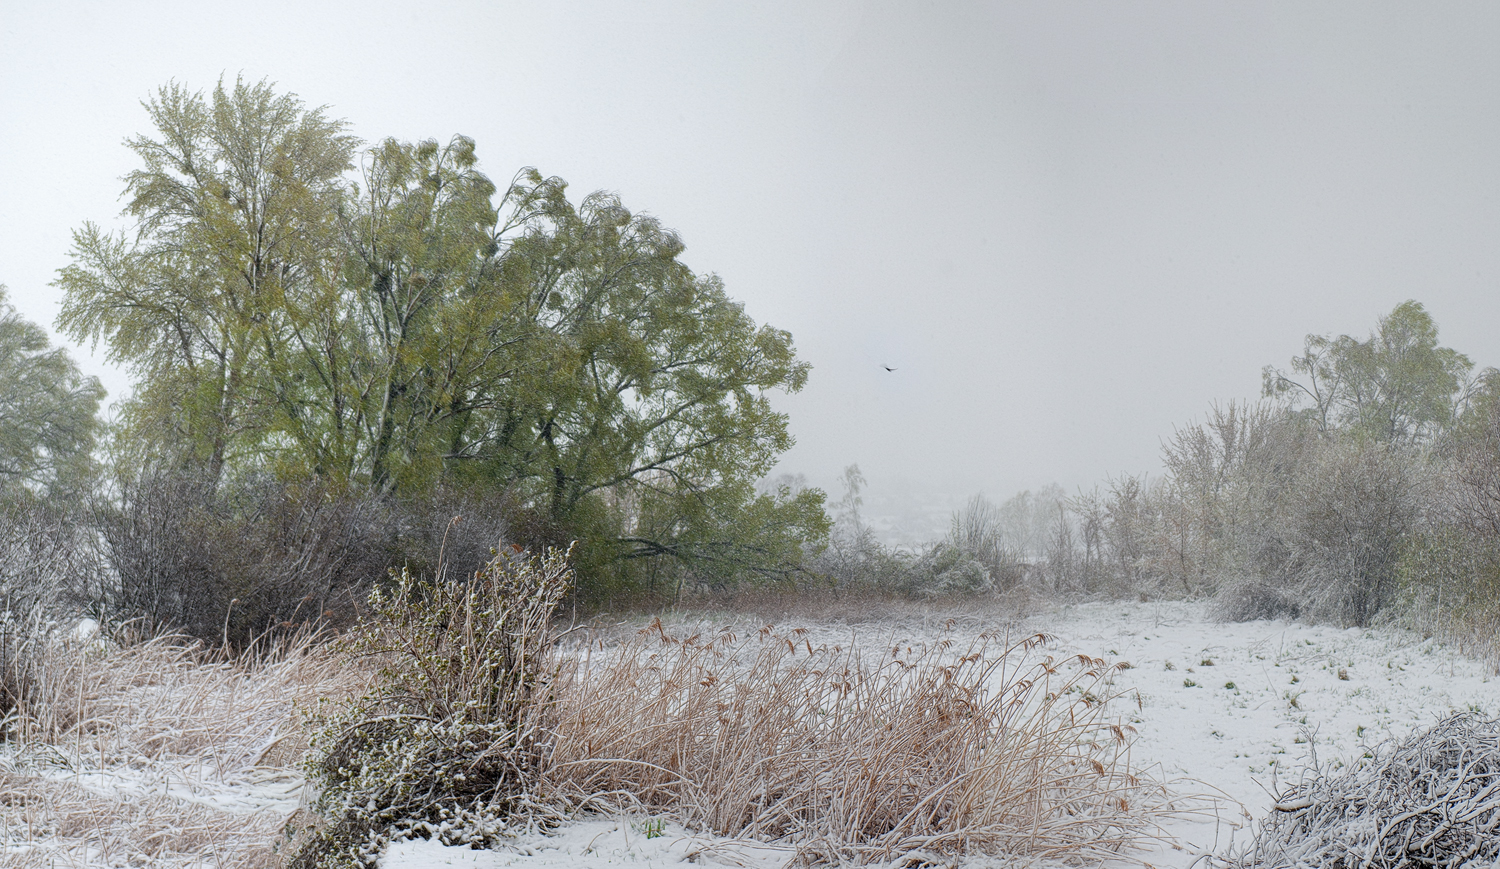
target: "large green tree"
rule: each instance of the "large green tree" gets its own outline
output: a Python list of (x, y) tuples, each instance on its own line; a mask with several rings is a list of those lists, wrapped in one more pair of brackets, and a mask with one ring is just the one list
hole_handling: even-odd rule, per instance
[(357, 141), (343, 133), (343, 124), (306, 109), (294, 96), (275, 94), (269, 85), (237, 82), (231, 90), (222, 83), (208, 97), (171, 83), (145, 105), (158, 134), (126, 141), (143, 163), (126, 177), (127, 214), (136, 221), (131, 232), (110, 233), (90, 222), (74, 234), (73, 263), (62, 270), (56, 284), (65, 292), (59, 327), (79, 340), (104, 341), (113, 360), (130, 366), (136, 377), (137, 398), (126, 407), (130, 437), (148, 441), (217, 479), (227, 462), (249, 462), (264, 445), (268, 422), (256, 381), (278, 351), (274, 329), (287, 297), (327, 283), (340, 258), (336, 215)]
[(513, 184), (497, 207), (491, 202), (497, 188), (477, 169), (473, 142), (461, 137), (449, 144), (384, 142), (363, 155), (360, 182), (350, 186), (338, 209), (340, 256), (338, 269), (284, 297), (282, 306), (268, 319), (268, 342), (274, 351), (259, 383), (264, 405), (275, 410), (262, 433), (275, 433), (281, 461), (302, 472), (328, 476), (383, 492), (413, 491), (430, 485), (461, 459), (484, 451), (482, 421), (511, 394), (528, 349), (522, 311), (526, 289), (507, 272), (506, 255), (513, 235), (536, 230), (537, 212), (561, 200), (559, 182), (544, 182), (525, 172), (533, 190)]
[(362, 151), (337, 122), (260, 82), (202, 95), (168, 85), (147, 106), (158, 135), (129, 140), (146, 165), (126, 179), (134, 232), (111, 235), (89, 224), (76, 235), (73, 262), (58, 278), (66, 297), (60, 324), (77, 338), (102, 341), (144, 381), (129, 411), (130, 435), (164, 458), (206, 469), (210, 478), (245, 469), (316, 478), (395, 497), (418, 497), (444, 483), (507, 492), (539, 541), (585, 537), (593, 560), (616, 566), (665, 558), (696, 576), (782, 574), (794, 568), (802, 546), (827, 535), (820, 492), (755, 494), (752, 485), (791, 444), (786, 417), (771, 406), (768, 393), (801, 389), (808, 374), (787, 332), (756, 324), (713, 275), (696, 275), (680, 258), (684, 247), (677, 235), (604, 193), (569, 202), (564, 182), (524, 169), (502, 191), (479, 170), (473, 141), (382, 142)]
[(1263, 372), (1264, 394), (1310, 405), (1306, 410), (1322, 431), (1347, 430), (1387, 443), (1406, 444), (1428, 442), (1451, 426), (1463, 404), (1473, 363), (1463, 354), (1438, 344), (1438, 327), (1420, 303), (1407, 300), (1380, 319), (1375, 331), (1363, 342), (1346, 334), (1335, 338), (1308, 334), (1303, 354), (1292, 358), (1290, 372), (1267, 365)]
[(5, 288), (0, 285), (0, 499), (33, 496), (56, 498), (75, 496), (85, 491), (92, 473), (92, 453), (99, 424), (96, 412), (105, 392), (96, 378), (83, 376), (64, 349), (51, 347), (45, 330), (23, 318), (7, 300)]

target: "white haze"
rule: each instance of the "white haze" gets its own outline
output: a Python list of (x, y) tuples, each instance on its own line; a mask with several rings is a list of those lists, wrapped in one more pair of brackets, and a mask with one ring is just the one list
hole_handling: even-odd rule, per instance
[[(220, 76), (269, 79), (348, 120), (364, 139), (474, 136), (486, 169), (501, 183), (523, 164), (569, 179), (576, 195), (605, 187), (682, 232), (694, 268), (719, 273), (756, 319), (790, 330), (815, 371), (805, 392), (782, 400), (798, 442), (780, 467), (831, 489), (842, 466), (858, 462), (889, 526), (934, 519), (981, 489), (994, 500), (1056, 481), (1071, 492), (1113, 474), (1155, 471), (1160, 439), (1216, 401), (1256, 397), (1261, 365), (1285, 362), (1308, 332), (1365, 334), (1379, 315), (1409, 297), (1426, 304), (1445, 340), (1483, 365), (1500, 363), (1500, 161), (1500, 8), (1491, 4), (1299, 3), (581, 3), (92, 3), (7, 4), (0, 25), (0, 274), (24, 314), (50, 326), (60, 299), (48, 283), (67, 259), (70, 231), (86, 220), (117, 222), (121, 177), (133, 165), (120, 140), (147, 129), (139, 103), (170, 78), (209, 89)], [(97, 354), (86, 361), (118, 398), (129, 381)]]

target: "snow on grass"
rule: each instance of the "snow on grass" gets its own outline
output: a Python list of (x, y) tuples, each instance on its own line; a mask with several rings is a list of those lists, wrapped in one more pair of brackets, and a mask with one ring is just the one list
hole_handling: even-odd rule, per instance
[[(1455, 709), (1500, 713), (1500, 683), (1489, 668), (1408, 631), (1350, 629), (1276, 621), (1224, 624), (1212, 620), (1203, 604), (1170, 603), (1094, 603), (1060, 608), (1013, 625), (1014, 631), (1044, 631), (1056, 637), (1058, 655), (1078, 652), (1132, 665), (1114, 676), (1114, 689), (1122, 693), (1111, 713), (1138, 730), (1132, 760), (1183, 794), (1183, 815), (1163, 825), (1164, 842), (1120, 862), (1184, 868), (1203, 855), (1249, 839), (1246, 824), (1268, 812), (1275, 791), (1294, 781), (1314, 751), (1325, 769), (1337, 770), (1360, 759), (1372, 744), (1430, 726)], [(704, 861), (747, 866), (785, 865), (791, 853), (693, 835), (669, 823), (670, 835), (647, 839), (625, 819), (582, 821), (552, 832), (520, 835), (509, 852), (476, 852), (419, 842), (393, 846), (382, 862), (383, 869), (426, 869), (437, 866), (532, 867), (631, 865), (667, 867)], [(805, 624), (817, 641), (885, 645), (894, 637), (920, 641), (940, 635), (948, 619), (940, 612), (928, 617), (851, 625), (829, 622)], [(977, 631), (1001, 626), (1010, 619), (970, 610), (956, 617), (961, 626)], [(700, 855), (694, 850), (716, 841), (720, 850)], [(1217, 804), (1191, 797), (1217, 793)], [(990, 866), (990, 860), (973, 860), (969, 867)]]
[(66, 641), (42, 644), (33, 670), (39, 675), (5, 721), (8, 740), (0, 750), (0, 867), (135, 866), (247, 867), (272, 865), (271, 846), (300, 797), (298, 709), (319, 697), (349, 691), (354, 674), (321, 643), (308, 637), (229, 662), (177, 637), (159, 637), (121, 644), (97, 639), (91, 630)]
[[(1054, 655), (1083, 654), (1132, 664), (1114, 675), (1112, 716), (1136, 729), (1132, 762), (1184, 795), (1219, 793), (1218, 806), (1185, 798), (1187, 814), (1165, 824), (1163, 833), (1175, 837), (1119, 862), (1185, 868), (1204, 853), (1249, 841), (1247, 823), (1268, 813), (1274, 792), (1296, 781), (1313, 750), (1326, 771), (1346, 768), (1380, 741), (1431, 726), (1453, 710), (1500, 714), (1500, 681), (1488, 667), (1413, 633), (1393, 629), (1349, 630), (1276, 621), (1221, 625), (1198, 603), (1089, 603), (1017, 620), (1003, 611), (921, 612), (908, 608), (852, 624), (821, 616), (815, 621), (779, 620), (785, 628), (807, 627), (812, 642), (886, 648), (892, 640), (929, 641), (941, 636), (952, 618), (960, 635), (1009, 627), (1013, 636), (1040, 630), (1055, 636)], [(153, 646), (59, 661), (52, 684), (61, 718), (45, 734), (37, 730), (0, 748), (0, 867), (140, 864), (254, 865), (297, 802), (300, 780), (289, 747), (299, 742), (290, 713), (293, 700), (333, 692), (348, 678), (315, 655), (278, 667), (245, 669), (183, 657), (179, 651)], [(485, 852), (418, 841), (393, 844), (382, 861), (383, 869), (566, 867), (719, 865), (764, 869), (786, 865), (795, 855), (791, 849), (709, 836), (686, 829), (664, 814), (582, 818), (557, 830), (519, 834), (508, 850)], [(707, 619), (690, 617), (709, 625), (759, 626), (745, 615)], [(973, 869), (1002, 863), (978, 859), (962, 864)]]
[(1140, 721), (1136, 760), (1160, 765), (1167, 778), (1188, 777), (1212, 784), (1257, 814), (1269, 807), (1272, 782), (1293, 773), (1315, 748), (1320, 760), (1335, 770), (1362, 757), (1366, 747), (1432, 725), (1452, 711), (1498, 711), (1500, 684), (1488, 668), (1408, 631), (1351, 629), (1273, 621), (1222, 624), (1207, 618), (1203, 605), (1170, 603), (1154, 605), (1091, 604), (1059, 611), (1045, 618), (1060, 642), (1090, 654), (1129, 661), (1133, 667), (1116, 678), (1117, 687), (1139, 693), (1142, 707), (1123, 714)]
[(1168, 826), (1183, 851), (1167, 847), (1142, 859), (1157, 866), (1186, 865), (1204, 851), (1221, 852), (1231, 839), (1242, 844), (1249, 836), (1244, 824), (1269, 812), (1275, 792), (1296, 781), (1315, 754), (1326, 771), (1337, 771), (1365, 757), (1369, 746), (1431, 726), (1453, 711), (1500, 712), (1500, 686), (1491, 669), (1411, 632), (1385, 628), (1369, 630), (1273, 621), (1216, 623), (1202, 604), (1164, 603), (1160, 604), (1091, 604), (1063, 609), (1041, 618), (1066, 646), (1133, 664), (1116, 678), (1116, 687), (1138, 694), (1140, 707), (1119, 709), (1140, 731), (1134, 749), (1136, 762), (1159, 769), (1158, 776), (1182, 792), (1211, 789), (1240, 804), (1221, 807), (1222, 824), (1189, 818)]

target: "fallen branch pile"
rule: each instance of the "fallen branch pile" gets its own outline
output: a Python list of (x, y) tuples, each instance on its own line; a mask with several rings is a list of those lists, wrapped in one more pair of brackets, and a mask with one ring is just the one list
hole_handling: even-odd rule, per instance
[(1500, 865), (1500, 719), (1460, 712), (1403, 741), (1382, 743), (1367, 761), (1344, 774), (1331, 777), (1316, 775), (1280, 796), (1275, 809), (1245, 853), (1234, 856), (1228, 863), (1241, 869), (1280, 869), (1284, 867), (1323, 867), (1345, 869), (1383, 869), (1408, 866), (1457, 868)]

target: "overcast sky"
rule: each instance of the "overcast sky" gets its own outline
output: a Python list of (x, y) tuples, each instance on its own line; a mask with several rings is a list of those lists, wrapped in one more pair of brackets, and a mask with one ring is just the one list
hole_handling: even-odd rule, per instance
[[(873, 486), (995, 498), (1055, 481), (1072, 490), (1121, 473), (1155, 472), (1161, 439), (1217, 401), (1257, 397), (1263, 364), (1285, 364), (1308, 332), (1366, 334), (1380, 315), (1409, 297), (1425, 303), (1449, 344), (1484, 366), (1500, 362), (1500, 3), (1277, 3), (706, 3), (129, 2), (0, 2), (0, 281), (26, 316), (51, 327), (61, 298), (48, 284), (67, 261), (71, 231), (87, 219), (120, 226), (122, 176), (135, 166), (121, 140), (149, 129), (140, 103), (169, 79), (209, 90), (221, 76), (266, 79), (347, 121), (362, 139), (475, 137), (483, 166), (500, 183), (525, 164), (568, 179), (575, 197), (603, 187), (680, 232), (695, 270), (717, 272), (756, 319), (789, 330), (814, 371), (806, 391), (782, 401), (798, 443), (781, 467), (828, 485), (843, 466), (857, 461)], [(118, 398), (129, 381), (84, 348), (79, 358)]]

